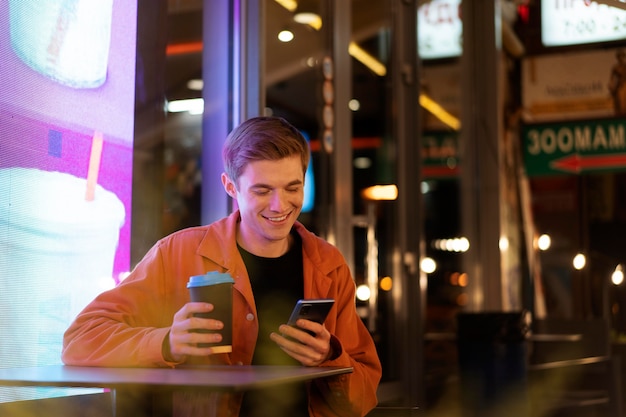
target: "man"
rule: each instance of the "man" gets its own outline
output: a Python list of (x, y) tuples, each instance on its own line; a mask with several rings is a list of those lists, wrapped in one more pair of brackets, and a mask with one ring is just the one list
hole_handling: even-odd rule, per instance
[[(298, 130), (281, 118), (259, 117), (248, 120), (232, 131), (225, 143), (223, 153), (225, 171), (222, 175), (223, 188), (237, 203), (238, 210), (227, 217), (209, 225), (180, 230), (159, 241), (119, 286), (100, 295), (81, 312), (65, 333), (62, 358), (65, 364), (97, 366), (175, 366), (181, 364), (300, 364), (306, 366), (352, 366), (354, 373), (315, 380), (305, 386), (304, 402), (299, 401), (299, 390), (255, 392), (241, 395), (220, 394), (202, 404), (202, 415), (243, 415), (257, 415), (363, 416), (376, 405), (376, 391), (381, 375), (381, 366), (372, 339), (356, 312), (354, 283), (345, 260), (336, 248), (308, 231), (297, 221), (303, 202), (304, 175), (309, 162), (308, 144)], [(198, 343), (212, 343), (220, 341), (223, 322), (196, 317), (194, 313), (211, 312), (213, 305), (190, 301), (186, 284), (190, 276), (203, 274), (209, 271), (227, 272), (234, 278), (233, 305), (233, 353), (213, 353), (211, 347), (198, 347)], [(332, 298), (336, 302), (324, 324), (302, 319), (293, 327), (285, 325), (292, 307), (299, 298)], [(186, 407), (190, 401), (174, 399), (175, 406)], [(213, 333), (197, 333), (193, 329), (207, 329)]]

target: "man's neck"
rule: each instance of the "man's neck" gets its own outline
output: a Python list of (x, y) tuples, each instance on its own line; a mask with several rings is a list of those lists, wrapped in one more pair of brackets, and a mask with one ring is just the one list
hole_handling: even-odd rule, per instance
[(267, 240), (263, 242), (251, 242), (244, 238), (239, 230), (237, 233), (237, 244), (248, 252), (259, 257), (273, 258), (277, 258), (288, 252), (291, 246), (293, 238), (290, 233), (285, 239), (283, 239), (276, 241)]

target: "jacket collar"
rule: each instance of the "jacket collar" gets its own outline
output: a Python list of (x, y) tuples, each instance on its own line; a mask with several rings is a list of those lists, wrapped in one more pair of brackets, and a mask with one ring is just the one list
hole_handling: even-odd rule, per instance
[[(252, 289), (240, 287), (243, 283), (236, 277), (247, 276), (246, 268), (238, 251), (235, 237), (237, 229), (237, 225), (241, 218), (238, 209), (228, 216), (207, 226), (207, 232), (198, 247), (197, 253), (211, 261), (233, 276), (240, 283), (236, 282), (235, 287), (246, 293)], [(310, 294), (326, 293), (330, 288), (331, 280), (327, 277), (344, 263), (344, 259), (334, 247), (309, 231), (300, 222), (294, 222), (294, 229), (302, 238), (305, 287), (305, 294)], [(249, 282), (243, 286), (248, 287)]]

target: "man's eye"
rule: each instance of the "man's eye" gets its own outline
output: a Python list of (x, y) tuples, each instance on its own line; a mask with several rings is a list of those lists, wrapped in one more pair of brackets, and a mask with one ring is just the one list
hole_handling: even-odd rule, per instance
[(266, 189), (257, 189), (259, 190), (254, 190), (253, 192), (258, 195), (265, 195), (269, 194), (270, 191)]

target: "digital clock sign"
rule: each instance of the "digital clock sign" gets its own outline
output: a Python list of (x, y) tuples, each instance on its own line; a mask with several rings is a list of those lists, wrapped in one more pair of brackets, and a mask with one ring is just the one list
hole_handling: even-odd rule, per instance
[(541, 4), (541, 24), (542, 42), (545, 47), (565, 46), (622, 40), (626, 38), (626, 10), (608, 5), (604, 2), (585, 0), (543, 0)]

